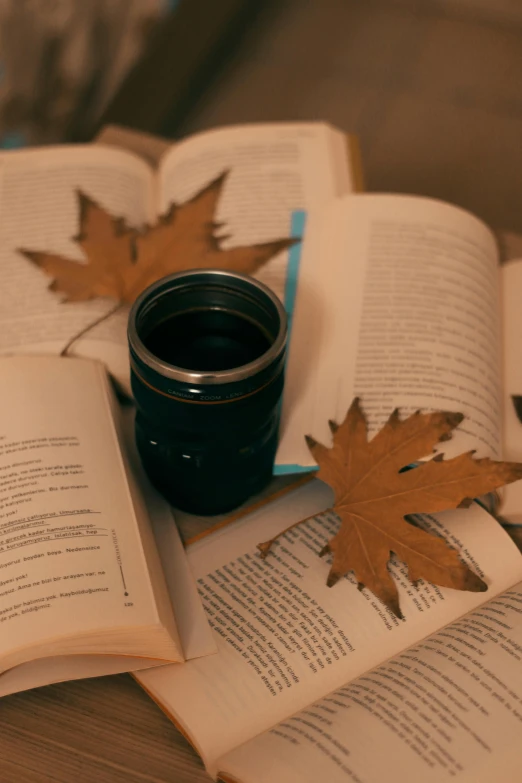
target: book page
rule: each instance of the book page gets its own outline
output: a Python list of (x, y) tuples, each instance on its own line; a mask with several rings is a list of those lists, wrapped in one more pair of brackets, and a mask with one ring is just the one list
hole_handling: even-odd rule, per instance
[[(313, 518), (285, 534), (264, 561), (255, 547), (290, 524), (320, 511), (331, 503), (331, 490), (316, 480), (261, 510), (191, 546), (187, 552), (218, 647), (218, 655), (187, 663), (182, 670), (170, 666), (136, 675), (147, 691), (177, 722), (194, 743), (213, 775), (218, 757), (449, 622), (482, 603), (485, 596), (438, 588), (421, 581), (415, 588), (408, 580), (404, 564), (394, 560), (390, 568), (399, 586), (401, 608), (407, 620), (400, 621), (366, 589), (359, 591), (352, 574), (330, 589), (326, 585), (329, 562), (317, 556), (340, 522), (332, 513)], [(491, 596), (515, 583), (522, 573), (522, 557), (505, 533), (487, 513), (475, 504), (471, 509), (418, 518), (419, 525), (446, 537), (473, 569), (487, 580)]]
[(148, 659), (141, 657), (95, 654), (91, 653), (87, 655), (77, 654), (47, 657), (19, 665), (0, 674), (0, 697), (56, 683), (102, 676), (107, 676), (141, 670), (145, 668), (164, 665), (164, 661)]
[[(416, 197), (360, 194), (346, 197), (325, 208), (324, 215), (311, 220), (303, 249), (301, 277), (309, 292), (304, 298), (299, 290), (294, 318), (295, 336), (290, 351), (283, 417), (284, 426), (278, 460), (314, 465), (302, 435), (307, 434), (326, 444), (330, 444), (329, 418), (341, 423), (354, 396), (360, 396), (372, 433), (379, 429), (396, 406), (406, 415), (419, 408), (458, 411), (467, 417), (452, 442), (443, 446), (448, 455), (476, 448), (478, 456), (500, 457), (502, 452), (501, 332), (498, 256), (494, 237), (484, 224), (467, 212), (435, 200)], [(321, 250), (337, 259), (320, 287), (311, 288), (306, 270), (314, 264)]]
[(520, 735), (522, 719), (522, 582), (433, 635), (323, 698), (232, 753), (220, 762), (220, 768), (240, 783), (304, 783), (327, 780), (331, 783), (377, 783), (389, 779), (412, 783), (441, 783), (455, 779), (469, 783), (489, 783), (494, 780), (512, 783), (520, 779)]
[[(152, 172), (145, 163), (130, 153), (94, 146), (52, 147), (43, 150), (18, 151), (0, 154), (0, 271), (2, 279), (2, 301), (0, 309), (0, 354), (41, 353), (58, 354), (71, 337), (114, 307), (114, 300), (98, 298), (89, 302), (62, 304), (63, 296), (48, 290), (51, 279), (17, 251), (21, 249), (48, 251), (82, 263), (86, 261), (80, 248), (74, 241), (79, 229), (79, 210), (76, 192), (79, 188), (115, 216), (123, 216), (131, 225), (138, 226), (154, 219)], [(128, 384), (128, 368), (126, 326), (128, 313), (125, 309), (94, 329), (73, 347), (72, 353), (102, 359), (121, 383)]]
[[(172, 202), (182, 202), (192, 197), (202, 188), (225, 171), (229, 171), (216, 217), (217, 222), (223, 224), (217, 233), (230, 236), (222, 244), (223, 248), (246, 244), (253, 244), (292, 236), (292, 213), (298, 209), (311, 213), (321, 204), (354, 188), (353, 175), (346, 145), (341, 146), (344, 135), (323, 123), (266, 124), (238, 126), (205, 132), (189, 138), (174, 147), (161, 162), (159, 173), (160, 212), (165, 212)], [(266, 264), (254, 277), (271, 287), (284, 303), (287, 277), (288, 252), (283, 252)], [(328, 264), (326, 257), (318, 265), (318, 270)]]
[[(134, 411), (127, 407), (123, 412), (124, 435), (132, 465), (134, 478), (146, 502), (147, 513), (162, 564), (148, 564), (150, 574), (152, 568), (163, 570), (174, 612), (183, 658), (188, 660), (216, 653), (217, 649), (211, 629), (206, 619), (193, 576), (170, 507), (152, 487), (137, 461), (133, 441)], [(19, 665), (0, 674), (0, 696), (34, 688), (53, 683), (140, 670), (157, 665), (165, 665), (163, 661), (130, 656), (106, 655), (101, 653), (84, 655), (53, 656)]]
[(135, 408), (128, 406), (120, 412), (126, 453), (132, 472), (131, 482), (135, 492), (135, 505), (141, 506), (142, 536), (150, 538), (149, 549), (160, 556), (148, 563), (149, 574), (164, 573), (166, 583), (176, 619), (176, 624), (185, 660), (213, 654), (217, 651), (213, 636), (200, 601), (195, 580), (190, 568), (176, 523), (173, 509), (151, 484), (141, 463), (135, 441), (134, 432)]
[[(522, 280), (522, 260), (512, 260), (503, 265), (500, 270), (500, 276), (502, 292), (503, 372), (503, 437), (504, 459), (522, 462), (522, 423), (517, 415), (513, 398), (515, 396), (522, 397)], [(502, 489), (501, 513), (509, 522), (522, 525), (522, 480)]]
[(0, 407), (10, 415), (3, 417), (0, 432), (0, 667), (4, 669), (38, 658), (40, 650), (47, 655), (67, 652), (141, 655), (166, 660), (181, 660), (173, 613), (160, 574), (149, 574), (147, 554), (142, 537), (143, 520), (130, 487), (111, 407), (111, 393), (105, 371), (99, 362), (49, 357), (0, 358)]
[(104, 125), (93, 141), (99, 145), (113, 147), (117, 149), (130, 151), (147, 162), (155, 169), (164, 155), (168, 152), (172, 144), (169, 140), (146, 132), (115, 124)]

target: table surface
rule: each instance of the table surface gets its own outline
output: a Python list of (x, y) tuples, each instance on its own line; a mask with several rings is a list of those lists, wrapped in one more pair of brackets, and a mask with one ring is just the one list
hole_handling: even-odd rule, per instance
[(182, 736), (129, 675), (114, 676), (54, 685), (4, 698), (0, 703), (0, 780), (4, 783), (149, 783), (209, 783), (210, 779), (204, 770), (200, 759)]

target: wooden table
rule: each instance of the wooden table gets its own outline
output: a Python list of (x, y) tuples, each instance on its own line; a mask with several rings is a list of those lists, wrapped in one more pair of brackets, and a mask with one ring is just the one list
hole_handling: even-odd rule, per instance
[(129, 675), (119, 675), (56, 685), (4, 698), (0, 701), (0, 783), (209, 783), (210, 779), (197, 755), (182, 736)]

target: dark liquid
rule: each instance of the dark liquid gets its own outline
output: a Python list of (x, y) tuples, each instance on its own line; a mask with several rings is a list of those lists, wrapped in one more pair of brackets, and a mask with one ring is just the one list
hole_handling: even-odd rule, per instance
[(256, 324), (236, 313), (223, 310), (203, 310), (179, 313), (158, 324), (144, 340), (146, 348), (161, 360), (178, 367), (196, 371), (216, 371), (232, 369), (253, 361), (266, 352), (271, 346), (271, 339)]

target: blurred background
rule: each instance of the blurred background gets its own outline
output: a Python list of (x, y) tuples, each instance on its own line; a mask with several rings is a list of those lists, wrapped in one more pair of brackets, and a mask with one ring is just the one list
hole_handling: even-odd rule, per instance
[(324, 120), (359, 135), (368, 190), (418, 193), (443, 198), (472, 210), (496, 229), (522, 233), (522, 0), (0, 0), (0, 147), (9, 148), (27, 145), (90, 140), (108, 122), (176, 138), (218, 125), (281, 120)]

